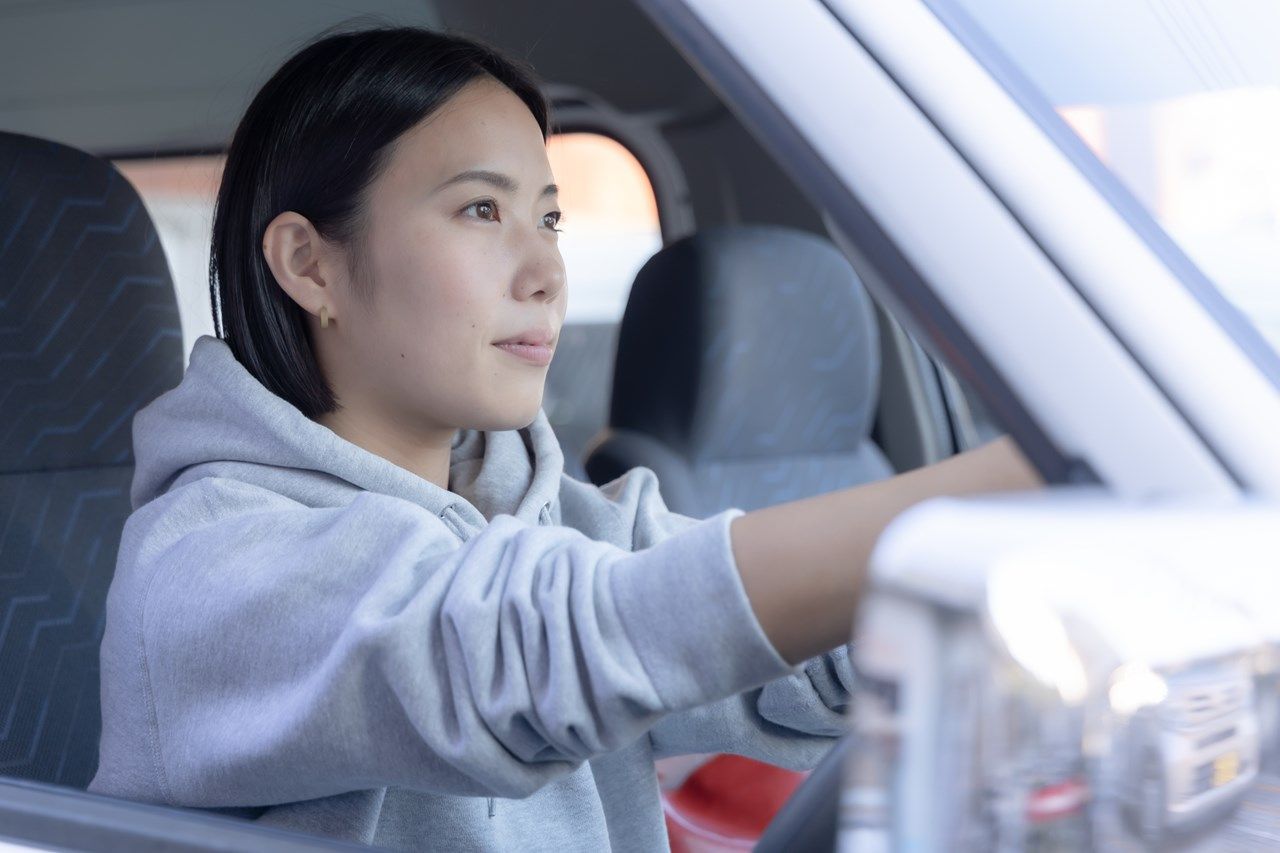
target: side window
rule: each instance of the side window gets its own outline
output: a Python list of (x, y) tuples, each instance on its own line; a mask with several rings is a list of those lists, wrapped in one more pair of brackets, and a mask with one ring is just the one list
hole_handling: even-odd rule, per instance
[(549, 160), (560, 191), (560, 207), (564, 214), (560, 245), (566, 266), (569, 294), (566, 323), (616, 323), (621, 319), (631, 283), (642, 264), (662, 246), (656, 200), (651, 183), (641, 164), (622, 144), (606, 136), (592, 133), (567, 133), (554, 136), (548, 142)]
[(213, 206), (225, 159), (220, 156), (201, 156), (117, 161), (113, 164), (135, 186), (155, 224), (173, 277), (183, 332), (184, 354), (189, 355), (196, 338), (203, 334), (214, 335), (214, 328), (209, 295), (208, 266)]
[(548, 373), (543, 406), (563, 448), (566, 474), (586, 481), (582, 460), (588, 444), (607, 423), (618, 328), (634, 277), (646, 260), (662, 247), (655, 193), (641, 163), (619, 142), (599, 134), (569, 133), (552, 137), (548, 146), (551, 166), (560, 190), (560, 207), (564, 215), (560, 245), (566, 268), (569, 302), (559, 344)]

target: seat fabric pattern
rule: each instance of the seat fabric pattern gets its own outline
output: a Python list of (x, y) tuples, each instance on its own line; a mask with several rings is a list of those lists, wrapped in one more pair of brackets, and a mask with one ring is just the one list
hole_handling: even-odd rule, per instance
[(104, 626), (105, 598), (115, 567), (121, 528), (131, 511), (132, 414), (181, 380), (183, 365), (182, 338), (175, 292), (155, 229), (135, 190), (109, 163), (61, 144), (0, 132), (0, 410), (6, 414), (0, 422), (0, 775), (85, 788), (96, 770), (100, 727), (98, 653)]

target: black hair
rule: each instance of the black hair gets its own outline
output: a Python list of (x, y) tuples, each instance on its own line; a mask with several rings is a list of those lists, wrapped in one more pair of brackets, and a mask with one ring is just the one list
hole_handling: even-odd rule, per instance
[(469, 82), (486, 75), (505, 85), (529, 107), (547, 139), (550, 111), (532, 67), (472, 38), (414, 27), (381, 27), (323, 36), (294, 54), (262, 87), (245, 112), (229, 147), (214, 212), (209, 273), (215, 330), (241, 364), (267, 388), (311, 418), (336, 409), (336, 399), (315, 358), (304, 311), (275, 280), (261, 248), (266, 226), (283, 211), (294, 211), (306, 217), (324, 238), (350, 248), (353, 296), (367, 305), (375, 296), (361, 260), (365, 201), (369, 186), (385, 167), (394, 141), (439, 108)]

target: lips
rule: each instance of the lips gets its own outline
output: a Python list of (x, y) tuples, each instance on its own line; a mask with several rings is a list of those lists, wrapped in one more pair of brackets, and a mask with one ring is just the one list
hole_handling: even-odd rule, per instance
[(497, 344), (520, 344), (534, 346), (550, 345), (554, 339), (554, 331), (549, 327), (534, 327), (507, 338), (493, 342)]
[(494, 346), (529, 363), (541, 366), (547, 366), (551, 360), (553, 348), (549, 345), (517, 343), (496, 343)]
[(550, 363), (556, 337), (554, 329), (550, 326), (536, 326), (502, 340), (494, 342), (494, 346), (528, 363), (545, 367)]

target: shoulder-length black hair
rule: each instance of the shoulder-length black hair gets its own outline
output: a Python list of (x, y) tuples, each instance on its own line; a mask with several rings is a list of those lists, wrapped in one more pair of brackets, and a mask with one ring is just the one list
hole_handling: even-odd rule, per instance
[[(434, 112), (469, 82), (485, 74), (505, 85), (527, 104), (547, 139), (550, 110), (532, 68), (477, 40), (413, 27), (385, 27), (325, 36), (298, 51), (268, 80), (250, 104), (232, 139), (216, 201), (210, 256), (210, 288), (216, 334), (228, 344), (239, 362), (267, 388), (293, 405), (309, 418), (334, 410), (337, 402), (316, 361), (303, 311), (275, 281), (261, 248), (267, 224), (284, 210), (305, 216), (323, 237), (350, 246), (358, 274), (366, 190), (384, 167), (392, 142)], [(352, 275), (353, 296), (367, 304), (373, 297), (367, 276)]]

